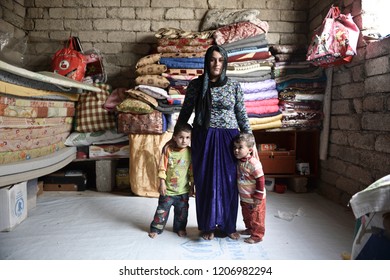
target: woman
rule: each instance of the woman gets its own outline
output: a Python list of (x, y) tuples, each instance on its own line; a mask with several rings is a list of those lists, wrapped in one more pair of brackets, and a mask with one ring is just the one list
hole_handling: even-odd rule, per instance
[(236, 176), (236, 160), (232, 152), (233, 148), (233, 138), (240, 132), (251, 132), (243, 98), (243, 93), (238, 82), (229, 79), (226, 75), (227, 61), (227, 52), (221, 47), (214, 45), (207, 50), (205, 57), (204, 74), (196, 79), (192, 80), (187, 89), (185, 98), (177, 123), (187, 122), (195, 107), (195, 115), (192, 136), (192, 160), (195, 186), (196, 190), (196, 205), (198, 228), (202, 233), (202, 237), (207, 240), (213, 239), (215, 230), (223, 232), (233, 239), (238, 239), (239, 235), (236, 231), (236, 224), (238, 209), (238, 194)]

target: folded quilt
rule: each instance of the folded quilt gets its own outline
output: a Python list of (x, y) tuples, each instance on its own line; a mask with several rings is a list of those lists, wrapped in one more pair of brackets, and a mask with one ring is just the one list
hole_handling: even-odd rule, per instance
[(302, 71), (302, 73), (298, 72), (299, 73), (293, 73), (276, 77), (275, 78), (276, 83), (280, 83), (286, 81), (296, 79), (304, 79), (308, 80), (313, 79), (313, 80), (322, 79), (325, 74), (322, 68), (318, 68), (314, 70), (312, 70), (312, 69), (308, 71)]
[[(274, 98), (270, 99), (254, 101), (248, 101), (244, 102), (246, 107), (246, 108), (253, 107), (270, 106), (274, 105), (278, 105), (279, 103), (279, 99), (277, 98)], [(278, 108), (279, 110), (279, 107)]]
[(269, 99), (273, 99), (278, 98), (278, 91), (275, 89), (271, 90), (268, 90), (260, 91), (252, 93), (244, 93), (244, 101), (252, 101)]
[(191, 75), (177, 75), (166, 73), (165, 73), (160, 74), (164, 77), (165, 77), (169, 80), (183, 80), (190, 81), (198, 77), (199, 76)]
[(243, 47), (250, 47), (257, 46), (266, 47), (268, 46), (268, 42), (264, 33), (261, 34), (245, 38), (234, 42), (222, 44), (221, 46), (227, 51)]
[(226, 75), (231, 76), (238, 76), (242, 75), (250, 77), (255, 76), (262, 76), (267, 74), (271, 74), (271, 70), (273, 69), (269, 66), (259, 66), (255, 67), (252, 67), (248, 69), (242, 69), (228, 70), (226, 71)]
[(273, 67), (274, 65), (273, 61), (271, 60), (248, 60), (250, 61), (234, 62), (228, 63), (227, 68), (227, 70), (240, 70), (255, 69), (258, 67), (265, 67), (263, 66)]
[(253, 93), (264, 90), (271, 90), (276, 89), (276, 83), (274, 79), (267, 79), (267, 80), (256, 82), (240, 82), (240, 85), (244, 94), (247, 93)]
[(313, 79), (293, 79), (289, 80), (279, 83), (277, 83), (277, 88), (279, 92), (287, 88), (320, 88), (325, 89), (326, 83), (326, 76), (324, 76), (319, 78)]
[(177, 45), (170, 45), (166, 46), (157, 46), (157, 52), (162, 53), (202, 53), (206, 51), (212, 45), (201, 45), (195, 46)]
[(195, 46), (208, 45), (212, 45), (214, 42), (214, 38), (208, 38), (204, 39), (200, 38), (161, 38), (157, 39), (157, 45), (160, 46)]
[(269, 52), (268, 47), (250, 47), (246, 48), (243, 48), (231, 50), (227, 52), (228, 57), (233, 56), (250, 53), (255, 52)]
[(323, 113), (320, 111), (310, 110), (306, 110), (308, 111), (301, 111), (287, 112), (283, 112), (283, 119), (284, 121), (297, 120), (322, 120), (323, 118)]
[(193, 69), (202, 69), (204, 66), (204, 57), (202, 58), (167, 58), (163, 57), (159, 60), (161, 64), (165, 64), (168, 68), (181, 68), (188, 69), (186, 68)]
[(271, 53), (268, 51), (264, 51), (262, 52), (253, 52), (231, 56), (228, 57), (228, 62), (236, 62), (252, 60), (266, 59), (271, 57)]
[(273, 116), (265, 117), (249, 117), (249, 121), (250, 125), (263, 124), (273, 122), (278, 120), (282, 120), (283, 115), (280, 113), (278, 114)]
[(198, 52), (186, 53), (182, 52), (176, 53), (178, 52), (164, 53), (160, 53), (161, 57), (170, 58), (193, 58), (195, 57), (200, 58), (204, 58), (206, 53), (206, 51), (202, 52)]
[(317, 100), (294, 101), (279, 100), (279, 104), (281, 111), (290, 112), (288, 111), (305, 110), (321, 110), (322, 108), (322, 102)]
[(250, 77), (246, 75), (241, 75), (229, 76), (230, 78), (235, 80), (240, 83), (245, 82), (259, 82), (267, 80), (272, 78), (272, 75), (269, 73), (262, 76), (256, 76)]
[(280, 128), (282, 125), (282, 121), (280, 120), (274, 120), (276, 121), (266, 122), (268, 123), (256, 124), (250, 125), (252, 130), (260, 130), (276, 128)]
[(264, 105), (265, 106), (255, 107), (251, 107), (253, 106), (247, 107), (246, 108), (247, 114), (259, 114), (274, 113), (279, 112), (279, 106), (277, 105), (270, 105), (266, 106)]

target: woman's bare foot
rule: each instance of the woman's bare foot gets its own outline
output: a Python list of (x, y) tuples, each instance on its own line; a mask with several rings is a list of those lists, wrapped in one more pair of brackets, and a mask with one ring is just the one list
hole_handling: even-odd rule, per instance
[(262, 241), (261, 239), (259, 240), (255, 240), (250, 237), (249, 238), (245, 238), (244, 241), (245, 242), (251, 244), (253, 244), (258, 243)]
[(153, 238), (157, 237), (158, 234), (155, 232), (149, 232), (148, 236), (151, 238)]
[(205, 240), (213, 240), (214, 238), (214, 233), (212, 232), (203, 232), (202, 234), (202, 238)]
[(229, 237), (234, 240), (238, 240), (240, 238), (240, 234), (237, 232), (233, 232), (235, 233), (228, 234)]
[(177, 233), (178, 236), (181, 237), (187, 236), (187, 232), (184, 230), (179, 230)]

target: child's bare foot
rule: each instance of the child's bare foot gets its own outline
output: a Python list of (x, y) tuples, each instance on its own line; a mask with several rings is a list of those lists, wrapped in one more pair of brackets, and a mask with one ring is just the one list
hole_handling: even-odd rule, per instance
[(213, 240), (214, 238), (214, 233), (212, 232), (203, 232), (202, 234), (202, 238), (205, 240)]
[(237, 232), (233, 232), (235, 233), (228, 234), (229, 237), (234, 240), (238, 240), (240, 238), (240, 234)]
[(179, 230), (177, 233), (177, 234), (179, 237), (183, 237), (187, 236), (187, 232), (184, 230)]
[(239, 234), (244, 235), (251, 235), (251, 231), (248, 229), (244, 229), (246, 230), (239, 231)]
[(149, 232), (148, 236), (151, 238), (153, 238), (157, 237), (158, 234), (155, 232)]
[(261, 239), (259, 240), (255, 240), (250, 237), (249, 238), (245, 238), (244, 241), (245, 242), (251, 244), (253, 244), (258, 243), (262, 241)]

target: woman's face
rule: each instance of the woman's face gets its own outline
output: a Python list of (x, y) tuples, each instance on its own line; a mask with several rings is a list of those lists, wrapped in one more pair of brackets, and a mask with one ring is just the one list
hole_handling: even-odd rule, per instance
[(224, 60), (223, 56), (218, 52), (214, 50), (210, 59), (210, 80), (214, 82), (217, 81), (220, 76), (222, 72)]

